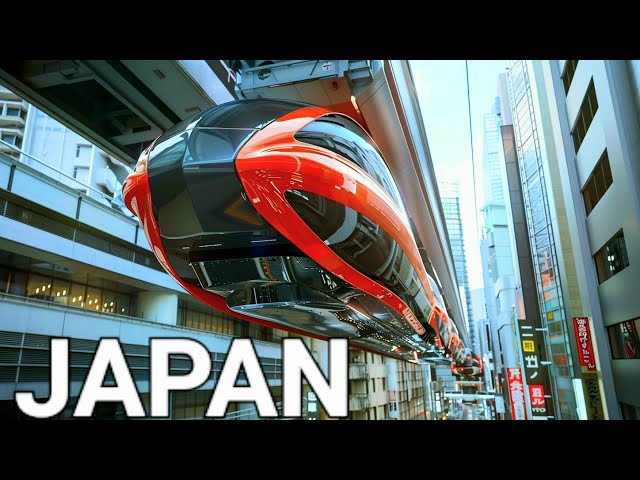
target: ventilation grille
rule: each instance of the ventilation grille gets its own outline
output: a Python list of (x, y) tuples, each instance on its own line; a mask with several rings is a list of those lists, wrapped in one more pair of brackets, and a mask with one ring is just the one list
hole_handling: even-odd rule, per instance
[(95, 352), (98, 343), (97, 341), (78, 339), (71, 339), (70, 344), (70, 349), (73, 351), (82, 351)]
[(127, 362), (130, 369), (143, 368), (147, 368), (148, 366), (148, 358), (140, 357), (134, 357), (126, 356)]
[(73, 241), (74, 228), (64, 224), (33, 211), (24, 208), (11, 202), (7, 202), (6, 217), (48, 232)]
[(50, 377), (49, 368), (45, 367), (22, 367), (19, 371), (19, 382), (46, 382), (50, 381)]
[(91, 363), (93, 358), (93, 354), (87, 353), (71, 352), (70, 357), (70, 362), (73, 367), (89, 367)]
[(19, 356), (20, 350), (16, 348), (4, 347), (0, 347), (0, 364), (18, 364), (19, 360)]
[(15, 345), (20, 346), (22, 342), (23, 335), (22, 333), (8, 332), (4, 332), (0, 331), (0, 344), (5, 345)]
[(9, 201), (0, 199), (0, 214), (17, 221), (89, 247), (161, 272), (165, 271), (154, 256), (143, 252), (132, 249), (99, 236), (63, 223)]
[(149, 356), (149, 346), (140, 345), (126, 344), (121, 344), (122, 349), (125, 355), (136, 355)]
[(25, 334), (24, 341), (24, 347), (33, 347), (49, 349), (50, 339), (51, 337), (43, 335), (31, 334)]
[(109, 251), (110, 244), (107, 240), (99, 238), (91, 234), (82, 231), (78, 231), (76, 235), (76, 241), (86, 246), (105, 252)]
[[(17, 369), (16, 367), (6, 367), (0, 366), (0, 383), (10, 383), (15, 382)], [(1, 364), (1, 359), (0, 362)]]
[[(0, 331), (0, 383), (11, 383), (20, 382), (49, 382), (50, 350), (50, 336)], [(79, 339), (70, 339), (70, 380), (84, 382), (98, 345), (98, 341)], [(138, 345), (121, 343), (121, 347), (132, 375), (135, 381), (149, 381), (149, 347), (145, 345)], [(272, 358), (259, 358), (266, 380), (282, 379), (281, 359)], [(193, 366), (190, 358), (185, 355), (172, 355), (170, 359), (170, 372), (174, 375), (182, 375), (188, 373)], [(209, 380), (217, 380), (227, 354), (209, 352), (212, 359), (212, 369)], [(247, 379), (242, 372), (238, 379), (241, 383)], [(110, 373), (104, 382), (114, 382)]]
[(88, 373), (88, 368), (71, 368), (70, 375), (70, 379), (72, 382), (75, 381), (80, 381), (84, 382)]
[(38, 365), (49, 365), (49, 352), (46, 350), (32, 350), (24, 349), (22, 355), (21, 364)]

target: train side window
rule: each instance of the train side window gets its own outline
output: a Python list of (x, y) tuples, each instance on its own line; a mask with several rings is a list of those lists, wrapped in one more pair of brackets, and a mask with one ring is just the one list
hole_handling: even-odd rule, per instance
[(190, 152), (190, 156), (185, 160), (185, 164), (198, 163), (219, 163), (232, 162), (241, 145), (255, 132), (251, 130), (245, 130), (196, 128), (192, 134), (189, 144)]
[[(351, 144), (339, 135), (340, 131), (336, 129), (333, 125), (323, 124), (319, 121), (320, 125), (314, 125), (319, 128), (307, 129), (307, 127), (295, 134), (295, 138), (300, 141), (321, 147), (331, 151), (351, 161), (360, 167), (364, 169), (362, 160)], [(327, 127), (325, 132), (322, 127)]]
[(375, 179), (390, 195), (401, 206), (401, 197), (394, 183), (390, 172), (380, 152), (370, 141), (367, 133), (354, 122), (345, 117), (334, 115), (326, 115), (307, 125), (294, 135), (297, 140), (323, 147), (336, 153), (354, 162)]
[(216, 108), (211, 110), (203, 116), (202, 120), (198, 123), (198, 127), (234, 129), (259, 129), (263, 128), (275, 120), (293, 111), (309, 106), (305, 103), (285, 100), (257, 99), (255, 100), (244, 100), (222, 104)]
[(367, 144), (360, 144), (356, 147), (359, 151), (360, 155), (363, 160), (364, 168), (367, 173), (377, 180), (377, 181), (390, 195), (398, 204), (401, 204), (400, 194), (395, 184), (392, 180), (392, 176), (382, 158)]
[(355, 163), (364, 169), (364, 166), (360, 156), (359, 156), (357, 151), (352, 142), (345, 141), (339, 137), (334, 137), (332, 142), (334, 146), (333, 151)]
[(179, 162), (182, 158), (186, 149), (187, 145), (186, 139), (188, 135), (186, 133), (181, 135), (176, 135), (165, 140), (156, 145), (151, 152), (148, 164), (150, 168), (159, 168), (173, 165)]

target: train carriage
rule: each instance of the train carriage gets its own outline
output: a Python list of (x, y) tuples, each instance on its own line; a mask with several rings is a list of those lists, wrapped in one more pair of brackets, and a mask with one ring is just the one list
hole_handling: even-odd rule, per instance
[(297, 102), (261, 99), (224, 103), (180, 123), (155, 140), (142, 154), (134, 173), (128, 177), (123, 188), (124, 202), (139, 219), (158, 261), (188, 292), (214, 308), (251, 322), (317, 338), (346, 337), (357, 347), (414, 362), (440, 353), (454, 359), (467, 357), (453, 320), (449, 318), (438, 284), (429, 273), (421, 257), (399, 192), (381, 153), (367, 132), (355, 121), (341, 113)]

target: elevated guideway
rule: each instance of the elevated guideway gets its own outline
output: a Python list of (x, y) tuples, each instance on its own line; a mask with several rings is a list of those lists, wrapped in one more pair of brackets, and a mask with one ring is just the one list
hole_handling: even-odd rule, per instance
[(0, 82), (26, 100), (112, 155), (134, 166), (141, 151), (155, 138), (170, 127), (200, 111), (234, 99), (235, 75), (219, 60), (0, 60)]
[(362, 121), (380, 148), (400, 189), (416, 235), (423, 247), (421, 253), (428, 272), (439, 283), (449, 315), (456, 322), (460, 338), (468, 345), (468, 328), (465, 321), (435, 175), (410, 67), (408, 61), (351, 60), (225, 60), (108, 60), (36, 60), (32, 61), (0, 60), (0, 82), (112, 155), (133, 166), (141, 152), (161, 132), (200, 111), (239, 98), (278, 98), (299, 100), (322, 106), (330, 106)]

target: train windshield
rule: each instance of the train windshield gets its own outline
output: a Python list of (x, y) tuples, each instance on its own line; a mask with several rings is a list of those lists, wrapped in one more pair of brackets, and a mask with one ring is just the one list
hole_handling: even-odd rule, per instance
[(182, 121), (171, 128), (157, 140), (150, 154), (149, 163), (150, 175), (157, 168), (180, 162), (187, 164), (212, 163), (223, 163), (232, 161), (240, 148), (254, 132), (263, 128), (278, 118), (307, 105), (300, 102), (265, 100), (247, 100), (223, 104)]

